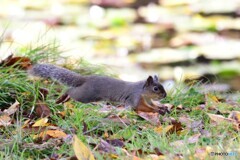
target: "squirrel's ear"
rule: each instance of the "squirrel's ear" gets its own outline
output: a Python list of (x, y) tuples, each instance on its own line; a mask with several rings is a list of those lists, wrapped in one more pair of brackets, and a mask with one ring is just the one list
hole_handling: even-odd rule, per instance
[(149, 76), (147, 79), (145, 84), (144, 87), (147, 86), (151, 86), (149, 85), (153, 84), (154, 81), (152, 76)]
[(157, 75), (154, 75), (154, 79), (157, 83), (159, 80), (159, 79)]

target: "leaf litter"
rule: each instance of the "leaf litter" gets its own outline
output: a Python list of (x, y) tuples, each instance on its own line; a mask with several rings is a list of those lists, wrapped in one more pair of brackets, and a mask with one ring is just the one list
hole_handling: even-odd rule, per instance
[[(119, 158), (123, 155), (132, 159), (162, 159), (172, 156), (167, 150), (160, 150), (155, 148), (148, 152), (141, 149), (126, 150), (131, 143), (131, 139), (123, 138), (125, 136), (121, 135), (116, 138), (115, 136), (116, 132), (108, 129), (99, 133), (103, 126), (111, 124), (115, 125), (120, 124), (119, 126), (120, 130), (128, 128), (132, 126), (141, 123), (138, 127), (138, 132), (140, 132), (148, 129), (153, 131), (160, 136), (164, 136), (171, 137), (172, 134), (178, 137), (173, 140), (170, 140), (169, 143), (172, 147), (176, 147), (176, 149), (185, 145), (196, 144), (200, 144), (204, 138), (212, 138), (213, 133), (210, 127), (215, 126), (222, 126), (222, 124), (227, 124), (233, 127), (234, 131), (239, 132), (240, 120), (239, 104), (235, 102), (234, 103), (218, 97), (212, 94), (205, 94), (204, 103), (200, 103), (195, 106), (190, 107), (185, 104), (171, 104), (171, 101), (166, 103), (152, 102), (156, 108), (158, 106), (158, 112), (134, 112), (127, 109), (122, 106), (104, 105), (100, 103), (101, 108), (96, 111), (100, 115), (105, 115), (101, 120), (101, 125), (89, 126), (87, 121), (81, 121), (83, 135), (91, 137), (96, 142), (90, 143), (88, 147), (75, 135), (72, 134), (78, 131), (78, 127), (74, 126), (76, 131), (70, 132), (54, 123), (53, 117), (54, 115), (51, 111), (46, 99), (50, 93), (47, 89), (39, 88), (40, 98), (39, 96), (37, 102), (35, 105), (35, 117), (27, 118), (23, 121), (21, 128), (24, 136), (28, 136), (33, 138), (33, 142), (25, 143), (22, 144), (22, 148), (43, 150), (55, 147), (59, 147), (70, 142), (72, 142), (75, 155), (79, 159), (95, 159), (97, 152), (105, 154), (105, 157), (114, 159)], [(17, 101), (7, 109), (0, 112), (0, 127), (10, 127), (16, 123), (15, 114), (20, 108), (21, 104)], [(64, 103), (65, 110), (54, 112), (61, 118), (68, 119), (67, 111), (69, 111), (71, 118), (75, 116), (74, 107), (75, 103), (65, 102), (68, 100), (68, 96), (60, 98), (59, 103)], [(202, 159), (206, 158), (213, 149), (213, 146), (207, 145), (196, 148), (193, 156)], [(226, 102), (229, 106), (224, 109), (228, 112), (221, 112), (219, 105)], [(192, 116), (190, 112), (197, 112), (202, 114), (198, 117)], [(182, 157), (183, 153), (179, 152), (173, 157)], [(60, 157), (63, 155), (55, 155), (55, 157)], [(123, 154), (118, 154), (120, 149)], [(218, 136), (222, 136), (220, 131)], [(147, 147), (149, 145), (147, 141), (146, 143)], [(230, 133), (234, 136), (234, 132)], [(128, 135), (131, 137), (132, 133)], [(72, 141), (72, 136), (74, 137)]]

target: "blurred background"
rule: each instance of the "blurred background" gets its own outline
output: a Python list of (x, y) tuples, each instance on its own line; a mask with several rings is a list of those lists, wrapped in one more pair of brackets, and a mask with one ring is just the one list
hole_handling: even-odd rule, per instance
[(209, 90), (221, 92), (231, 92), (240, 90), (240, 0), (148, 0), (40, 0), (0, 0), (0, 28), (1, 38), (0, 55), (1, 59), (12, 53), (16, 54), (24, 52), (26, 48), (42, 45), (56, 44), (62, 52), (62, 57), (68, 57), (73, 64), (76, 59), (82, 58), (93, 64), (100, 64), (108, 66), (114, 72), (118, 74), (120, 78), (129, 81), (134, 81), (145, 78), (150, 74), (158, 74), (167, 88), (172, 86), (177, 82), (189, 82), (192, 80), (198, 80), (205, 83), (203, 90)]

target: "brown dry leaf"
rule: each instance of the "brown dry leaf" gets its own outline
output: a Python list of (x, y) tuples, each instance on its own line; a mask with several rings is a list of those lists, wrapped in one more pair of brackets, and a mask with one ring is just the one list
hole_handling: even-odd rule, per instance
[(183, 126), (182, 126), (181, 122), (176, 121), (172, 121), (171, 124), (172, 125), (174, 126), (169, 130), (169, 133), (179, 132), (179, 131), (183, 130)]
[(51, 111), (49, 107), (44, 103), (40, 102), (39, 101), (36, 105), (36, 115), (39, 117), (49, 117), (51, 115)]
[(47, 129), (46, 134), (54, 138), (63, 138), (67, 137), (67, 134), (60, 130), (48, 130)]
[(48, 126), (47, 121), (48, 123), (48, 118), (44, 117), (46, 118), (42, 118), (35, 122), (32, 126), (33, 127), (39, 127)]
[(240, 126), (238, 122), (236, 120), (228, 118), (226, 118), (220, 115), (217, 115), (208, 113), (208, 117), (209, 116), (211, 120), (218, 124), (221, 123), (225, 122), (226, 123), (231, 124), (236, 131), (239, 131), (240, 130)]
[(6, 108), (3, 112), (10, 116), (11, 115), (13, 114), (18, 110), (19, 106), (20, 103), (17, 101), (7, 109)]
[(63, 119), (66, 115), (66, 111), (62, 111), (60, 112), (61, 111), (57, 112), (57, 115), (61, 116)]
[(211, 120), (217, 123), (226, 122), (234, 122), (234, 120), (229, 118), (225, 118), (224, 116), (220, 115), (213, 114), (207, 113), (207, 114), (210, 118)]
[(33, 136), (33, 139), (41, 138), (42, 139), (57, 138), (66, 138), (67, 136), (67, 134), (62, 131), (58, 130), (47, 130), (40, 132), (40, 133)]
[(161, 125), (160, 121), (159, 120), (159, 114), (158, 113), (148, 112), (144, 112), (138, 111), (137, 114), (141, 117), (149, 122), (154, 125)]
[(5, 126), (5, 127), (10, 125), (11, 123), (11, 117), (10, 119), (9, 115), (5, 114), (1, 115), (0, 116), (0, 128), (1, 126)]
[(23, 69), (27, 69), (31, 67), (32, 65), (32, 64), (31, 60), (27, 57), (14, 57), (11, 56), (7, 57), (2, 63), (1, 61), (1, 65), (6, 66), (12, 66), (17, 67)]
[(80, 141), (76, 135), (74, 135), (73, 140), (73, 149), (75, 154), (78, 159), (79, 160), (95, 160), (94, 156), (91, 151), (90, 151), (88, 147), (85, 146), (83, 142)]

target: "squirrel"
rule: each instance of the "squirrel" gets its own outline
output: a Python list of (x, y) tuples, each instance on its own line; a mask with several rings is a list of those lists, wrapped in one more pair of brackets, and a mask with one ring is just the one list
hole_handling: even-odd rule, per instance
[(28, 71), (29, 74), (40, 77), (45, 78), (50, 78), (70, 87), (65, 94), (66, 95), (75, 100), (83, 103), (87, 103), (99, 101), (111, 101), (124, 103), (125, 105), (130, 106), (136, 111), (140, 111), (149, 112), (156, 111), (156, 108), (153, 107), (151, 100), (159, 100), (166, 97), (166, 92), (161, 84), (160, 84), (157, 76), (150, 76), (145, 80), (140, 81), (136, 82), (129, 82), (105, 76), (94, 75), (84, 76), (77, 73), (61, 67), (50, 64), (36, 64), (31, 67)]

